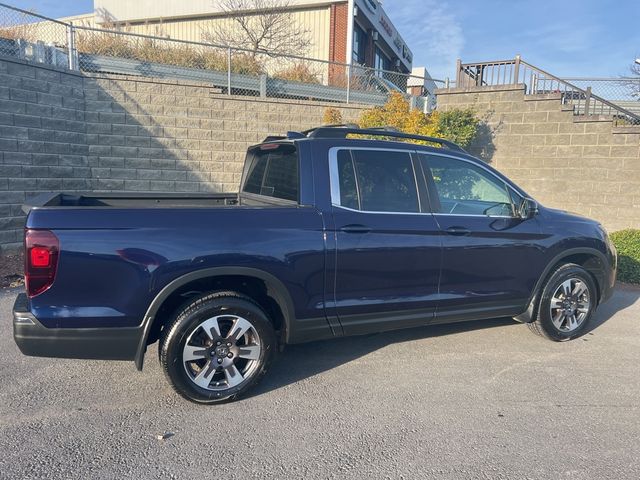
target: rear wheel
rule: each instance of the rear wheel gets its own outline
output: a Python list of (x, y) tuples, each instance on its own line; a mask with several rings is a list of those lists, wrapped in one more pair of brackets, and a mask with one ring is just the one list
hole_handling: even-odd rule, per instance
[(595, 282), (589, 273), (580, 266), (575, 264), (566, 264), (561, 266), (553, 273), (544, 286), (540, 297), (535, 320), (527, 325), (535, 333), (555, 341), (567, 341), (582, 335), (587, 329), (597, 305), (597, 292)]
[(176, 391), (184, 397), (198, 403), (215, 403), (238, 398), (248, 392), (266, 372), (275, 352), (276, 339), (273, 327), (264, 311), (247, 297), (233, 292), (217, 292), (197, 298), (180, 311), (162, 336), (160, 347), (160, 361), (168, 379)]

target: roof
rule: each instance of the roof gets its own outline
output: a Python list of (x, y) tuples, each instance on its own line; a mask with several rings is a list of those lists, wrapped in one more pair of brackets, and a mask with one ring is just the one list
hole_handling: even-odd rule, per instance
[[(94, 0), (94, 8), (98, 16), (115, 22), (136, 22), (151, 19), (161, 18), (165, 20), (214, 16), (224, 13), (216, 0), (191, 0), (184, 2), (180, 2), (173, 0), (150, 0), (133, 2), (129, 0)], [(347, 0), (290, 0), (284, 3), (286, 9), (292, 9), (328, 5), (335, 3), (345, 3)]]

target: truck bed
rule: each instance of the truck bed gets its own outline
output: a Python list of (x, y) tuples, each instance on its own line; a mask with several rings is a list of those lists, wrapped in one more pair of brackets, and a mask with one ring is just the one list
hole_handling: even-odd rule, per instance
[(193, 208), (238, 205), (238, 193), (163, 193), (159, 194), (151, 193), (140, 193), (120, 192), (115, 193), (43, 193), (27, 201), (23, 206), (23, 212), (28, 213), (32, 208), (49, 207), (106, 207), (129, 208), (157, 208), (186, 207)]

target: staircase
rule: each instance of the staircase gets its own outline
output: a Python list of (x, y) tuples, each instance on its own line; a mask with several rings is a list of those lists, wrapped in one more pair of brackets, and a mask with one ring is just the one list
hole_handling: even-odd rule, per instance
[(518, 55), (514, 60), (509, 60), (463, 64), (459, 59), (457, 64), (456, 87), (464, 88), (475, 87), (487, 87), (523, 84), (526, 96), (552, 94), (559, 95), (562, 103), (572, 109), (575, 116), (586, 117), (596, 116), (611, 120), (615, 126), (629, 126), (640, 125), (640, 102), (621, 102), (615, 103), (593, 94), (590, 86), (583, 89), (565, 80), (559, 78), (522, 60)]

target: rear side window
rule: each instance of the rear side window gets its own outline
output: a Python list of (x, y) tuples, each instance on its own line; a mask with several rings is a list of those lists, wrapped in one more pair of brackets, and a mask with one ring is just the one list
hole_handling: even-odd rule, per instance
[(245, 164), (245, 179), (242, 192), (256, 194), (284, 200), (299, 201), (299, 188), (298, 155), (294, 145), (280, 145), (275, 148), (265, 149), (265, 145), (249, 150)]
[(338, 152), (337, 165), (338, 180), (340, 193), (339, 204), (349, 208), (375, 212), (406, 212), (411, 213), (420, 211), (415, 176), (410, 154), (403, 152), (363, 150), (342, 150)]

